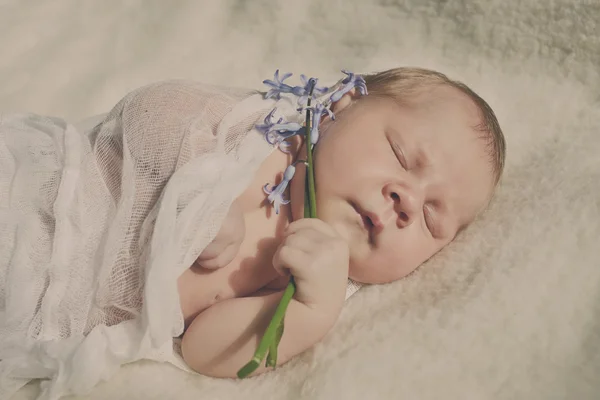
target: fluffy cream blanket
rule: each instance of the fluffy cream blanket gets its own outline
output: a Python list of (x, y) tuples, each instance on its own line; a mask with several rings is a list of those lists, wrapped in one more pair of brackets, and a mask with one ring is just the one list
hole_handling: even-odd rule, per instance
[[(150, 82), (171, 78), (184, 78), (254, 88), (276, 68), (315, 75), (334, 82), (343, 68), (366, 72), (399, 65), (416, 65), (438, 69), (469, 84), (493, 105), (508, 138), (507, 172), (490, 211), (449, 247), (409, 277), (393, 284), (364, 288), (349, 301), (337, 325), (321, 344), (277, 371), (246, 381), (217, 380), (185, 373), (169, 365), (147, 362), (128, 365), (109, 381), (96, 387), (85, 399), (143, 399), (147, 398), (244, 399), (595, 399), (600, 397), (600, 90), (600, 6), (596, 1), (546, 0), (503, 1), (497, 0), (278, 1), (264, 2), (225, 1), (125, 2), (39, 0), (27, 2), (0, 2), (0, 108), (3, 112), (28, 111), (74, 120), (105, 112), (128, 91)], [(15, 399), (32, 399), (39, 389), (32, 383), (16, 395)]]

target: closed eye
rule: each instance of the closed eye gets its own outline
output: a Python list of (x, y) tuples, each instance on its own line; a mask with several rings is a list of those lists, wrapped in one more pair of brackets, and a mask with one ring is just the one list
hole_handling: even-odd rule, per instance
[(423, 209), (425, 221), (427, 228), (431, 234), (435, 237), (434, 220), (433, 219), (432, 213), (429, 207), (425, 206)]
[(406, 159), (404, 153), (397, 143), (391, 139), (390, 143), (393, 150), (398, 160), (403, 168), (403, 169), (408, 170)]

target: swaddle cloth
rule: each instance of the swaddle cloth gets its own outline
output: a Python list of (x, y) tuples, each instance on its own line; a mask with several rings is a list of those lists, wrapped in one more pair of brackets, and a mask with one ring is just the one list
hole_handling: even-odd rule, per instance
[[(172, 341), (184, 331), (176, 280), (217, 234), (231, 203), (250, 183), (260, 164), (274, 149), (254, 127), (274, 108), (288, 120), (302, 119), (289, 99), (264, 99), (261, 93), (181, 81), (167, 81), (140, 88), (127, 95), (94, 128), (81, 132), (63, 120), (30, 114), (1, 116), (0, 124), (0, 398), (7, 398), (31, 379), (42, 378), (40, 399), (53, 399), (71, 393), (84, 393), (102, 380), (109, 377), (123, 364), (142, 359), (164, 360), (186, 369)], [(360, 286), (349, 282), (347, 298)]]

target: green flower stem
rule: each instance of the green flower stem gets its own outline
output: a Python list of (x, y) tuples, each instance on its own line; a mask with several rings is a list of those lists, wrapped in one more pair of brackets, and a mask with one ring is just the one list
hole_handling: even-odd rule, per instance
[[(307, 189), (309, 201), (308, 203), (309, 207), (309, 218), (317, 218), (316, 199), (315, 180), (314, 176), (313, 163), (313, 152), (311, 143), (310, 130), (309, 123), (307, 123), (307, 136), (306, 140), (307, 152), (307, 181), (308, 185)], [(308, 104), (310, 105), (310, 99)], [(305, 211), (306, 209), (306, 203), (305, 205)], [(307, 119), (308, 122), (308, 116)]]
[(293, 281), (290, 281), (284, 292), (281, 300), (276, 309), (273, 317), (266, 330), (252, 359), (243, 367), (238, 371), (237, 376), (240, 378), (245, 378), (257, 369), (263, 361), (272, 342), (276, 341), (275, 340), (281, 323), (282, 324), (285, 312), (295, 292), (295, 285)]
[[(304, 207), (304, 218), (309, 218), (311, 217), (310, 208), (309, 203), (310, 205), (310, 197), (308, 191), (309, 190), (305, 190), (305, 197), (304, 202), (305, 206)], [(308, 175), (306, 175), (305, 182), (305, 188), (309, 187)]]
[(278, 347), (284, 332), (284, 319), (282, 319), (277, 329), (274, 340), (269, 347), (269, 351), (267, 357), (266, 366), (276, 368), (277, 361)]
[[(293, 277), (291, 277), (282, 297), (252, 359), (237, 372), (238, 378), (245, 378), (254, 372), (261, 364), (267, 356), (266, 367), (276, 367), (277, 361), (277, 349), (284, 332), (284, 317), (290, 302), (294, 295), (296, 290), (296, 286)], [(313, 151), (311, 143), (311, 127), (310, 110), (307, 110), (305, 127), (306, 131), (307, 164), (304, 212), (304, 217), (316, 218), (316, 202), (315, 183), (313, 165)], [(307, 107), (310, 107), (314, 85), (313, 83), (307, 102)]]

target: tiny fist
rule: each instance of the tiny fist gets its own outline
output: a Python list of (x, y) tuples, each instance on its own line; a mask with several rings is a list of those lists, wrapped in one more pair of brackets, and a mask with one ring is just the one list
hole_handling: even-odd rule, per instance
[(289, 226), (285, 229), (285, 236), (288, 236), (295, 232), (306, 229), (312, 229), (328, 236), (335, 237), (339, 236), (333, 227), (327, 223), (317, 218), (303, 218), (298, 220), (291, 222)]
[(331, 226), (319, 219), (301, 219), (291, 223), (287, 233), (275, 254), (273, 260), (273, 266), (281, 274), (289, 272), (293, 275), (297, 286), (295, 298), (306, 305), (324, 307), (337, 306), (344, 299), (349, 263), (349, 248), (347, 242), (339, 236)]

